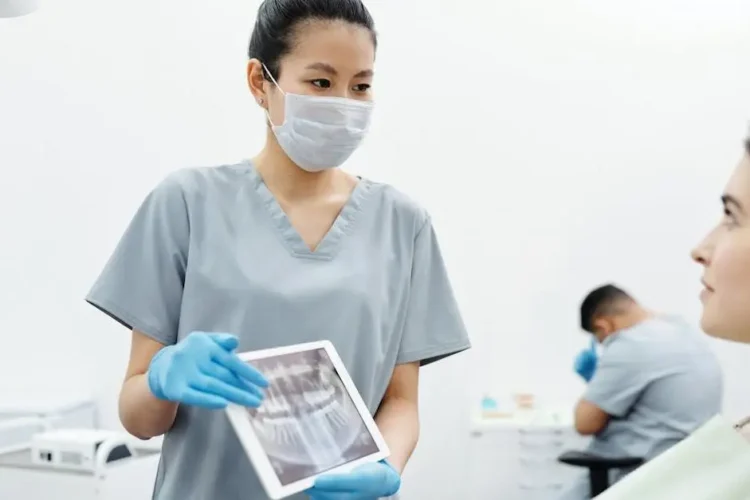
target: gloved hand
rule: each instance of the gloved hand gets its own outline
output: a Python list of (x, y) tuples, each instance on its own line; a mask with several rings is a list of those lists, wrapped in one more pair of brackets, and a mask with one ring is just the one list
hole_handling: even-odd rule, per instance
[(598, 363), (598, 356), (596, 350), (596, 340), (592, 339), (590, 347), (578, 354), (575, 360), (574, 367), (575, 371), (588, 383), (593, 377)]
[(369, 463), (358, 467), (347, 473), (322, 475), (316, 481), (314, 487), (306, 491), (312, 500), (376, 500), (394, 495), (399, 491), (401, 483), (400, 475), (386, 460), (375, 463)]
[(193, 332), (180, 342), (163, 348), (152, 358), (147, 374), (148, 387), (157, 398), (209, 409), (222, 409), (231, 402), (247, 407), (258, 408), (263, 398), (262, 388), (268, 387), (268, 382), (259, 371), (238, 358), (234, 352), (239, 342), (236, 336), (228, 334), (215, 334), (199, 332)]

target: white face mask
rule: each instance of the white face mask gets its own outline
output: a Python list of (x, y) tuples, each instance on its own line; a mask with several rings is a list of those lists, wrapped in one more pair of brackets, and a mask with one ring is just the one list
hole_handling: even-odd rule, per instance
[(293, 162), (306, 171), (315, 172), (337, 167), (344, 163), (359, 146), (369, 129), (373, 107), (373, 103), (344, 98), (313, 96), (286, 93), (280, 87), (266, 67), (264, 67), (271, 80), (285, 96), (284, 122), (280, 125), (274, 125), (266, 111), (269, 122), (281, 147)]

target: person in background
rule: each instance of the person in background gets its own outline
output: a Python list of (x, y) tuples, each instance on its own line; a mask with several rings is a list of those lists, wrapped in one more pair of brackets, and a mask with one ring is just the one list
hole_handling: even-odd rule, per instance
[[(609, 284), (591, 291), (583, 301), (580, 309), (582, 329), (593, 336), (591, 347), (580, 353), (575, 360), (575, 370), (589, 385), (575, 409), (575, 428), (580, 434), (593, 437), (588, 452), (605, 457), (639, 457), (649, 461), (681, 441), (722, 410), (723, 376), (718, 360), (699, 330), (678, 319), (654, 314), (645, 308), (619, 287)], [(583, 477), (561, 497), (566, 500), (590, 499), (588, 479)], [(611, 480), (616, 481), (629, 471), (621, 471)], [(598, 343), (602, 350), (601, 356), (596, 355)]]
[(267, 123), (266, 145), (253, 159), (224, 166), (182, 169), (168, 176), (148, 194), (85, 300), (132, 331), (130, 358), (119, 400), (120, 418), (126, 430), (143, 439), (165, 435), (153, 498), (157, 500), (193, 499), (260, 500), (268, 498), (222, 409), (231, 403), (258, 408), (270, 380), (238, 358), (236, 352), (328, 339), (334, 344), (392, 452), (388, 461), (365, 465), (347, 473), (323, 475), (308, 492), (290, 498), (373, 500), (398, 493), (402, 472), (417, 443), (419, 431), (417, 396), (420, 367), (471, 347), (457, 306), (429, 214), (408, 197), (390, 186), (350, 174), (339, 168), (358, 147), (368, 131), (373, 103), (374, 64), (377, 42), (373, 20), (361, 0), (265, 0), (260, 7), (250, 41), (246, 82)]

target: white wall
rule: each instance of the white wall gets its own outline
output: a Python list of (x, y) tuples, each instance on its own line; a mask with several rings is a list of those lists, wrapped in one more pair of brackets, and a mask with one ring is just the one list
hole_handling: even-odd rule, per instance
[[(368, 145), (352, 161), (351, 168), (397, 185), (427, 206), (436, 220), (459, 299), (476, 347), (472, 352), (424, 370), (422, 387), (423, 437), (406, 481), (407, 498), (460, 499), (469, 409), (482, 389), (531, 388), (546, 397), (571, 401), (582, 388), (570, 370), (571, 358), (587, 341), (577, 330), (576, 307), (583, 293), (598, 283), (615, 279), (652, 306), (698, 319), (698, 270), (687, 258), (689, 249), (719, 214), (718, 195), (740, 152), (740, 140), (750, 117), (750, 33), (745, 29), (750, 3), (742, 0), (643, 0), (613, 3), (589, 0), (486, 0), (385, 2), (369, 1), (382, 37), (377, 69), (378, 115)], [(258, 2), (228, 0), (215, 4), (184, 0), (69, 0), (50, 3), (32, 17), (0, 22), (0, 256), (0, 393), (4, 397), (33, 390), (95, 390), (102, 403), (105, 424), (116, 427), (116, 393), (128, 352), (128, 334), (84, 304), (82, 299), (145, 193), (169, 171), (184, 166), (214, 164), (250, 156), (262, 145), (264, 123), (244, 85), (244, 51)], [(748, 348), (716, 343), (728, 375), (727, 410), (735, 416), (750, 411), (746, 389)]]

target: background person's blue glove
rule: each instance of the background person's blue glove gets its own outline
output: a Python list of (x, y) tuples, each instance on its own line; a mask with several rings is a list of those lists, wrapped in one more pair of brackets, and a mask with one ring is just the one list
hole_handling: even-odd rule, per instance
[(221, 409), (227, 406), (229, 402), (257, 409), (263, 398), (262, 388), (268, 387), (268, 382), (259, 371), (243, 361), (233, 352), (239, 344), (237, 337), (229, 334), (214, 334), (199, 332), (193, 332), (180, 342), (163, 348), (152, 358), (147, 374), (148, 387), (156, 397), (161, 399), (209, 409)]
[(380, 462), (365, 464), (358, 467), (347, 473), (322, 475), (316, 481), (314, 486), (305, 492), (313, 500), (376, 500), (394, 495), (399, 491), (401, 483), (400, 475), (386, 460)]
[(588, 383), (593, 377), (598, 363), (598, 356), (596, 350), (596, 341), (592, 339), (590, 347), (578, 354), (575, 360), (574, 367), (575, 371)]

